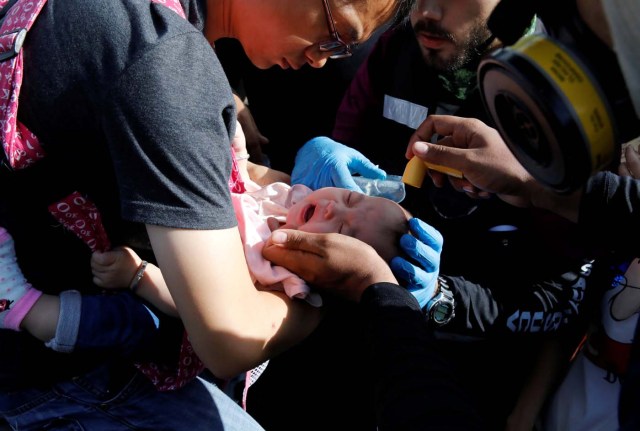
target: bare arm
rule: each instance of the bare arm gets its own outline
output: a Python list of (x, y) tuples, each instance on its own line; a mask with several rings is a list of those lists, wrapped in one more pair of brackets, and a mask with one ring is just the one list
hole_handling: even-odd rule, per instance
[(246, 138), (247, 148), (248, 152), (253, 160), (259, 163), (263, 160), (262, 146), (268, 144), (269, 140), (260, 132), (250, 111), (246, 104), (234, 93), (234, 100), (236, 104), (237, 114), (238, 121), (243, 127)]
[(320, 310), (311, 307), (302, 301), (295, 301), (278, 292), (257, 291), (252, 282), (247, 268), (240, 236), (237, 228), (207, 231), (176, 229), (147, 225), (149, 236), (161, 270), (196, 352), (211, 371), (220, 378), (233, 376), (254, 366), (295, 344), (311, 333), (320, 320)]
[[(117, 289), (130, 288), (137, 271), (141, 268), (142, 260), (135, 251), (128, 247), (117, 247), (112, 250), (105, 252), (96, 252), (92, 254), (91, 263), (94, 283), (98, 286), (109, 289)], [(147, 264), (135, 290), (136, 294), (153, 305), (167, 315), (178, 317), (177, 310), (159, 268), (152, 264)]]
[(249, 160), (247, 167), (250, 179), (262, 187), (276, 182), (283, 182), (287, 184), (291, 184), (291, 178), (289, 174), (261, 165), (253, 163)]

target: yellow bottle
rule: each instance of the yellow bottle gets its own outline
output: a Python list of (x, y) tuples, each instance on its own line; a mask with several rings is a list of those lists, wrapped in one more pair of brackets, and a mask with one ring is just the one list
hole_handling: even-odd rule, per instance
[(444, 166), (431, 163), (424, 161), (414, 156), (407, 164), (402, 179), (404, 183), (417, 188), (421, 188), (428, 169), (431, 169), (460, 179), (464, 178), (462, 172), (458, 170)]

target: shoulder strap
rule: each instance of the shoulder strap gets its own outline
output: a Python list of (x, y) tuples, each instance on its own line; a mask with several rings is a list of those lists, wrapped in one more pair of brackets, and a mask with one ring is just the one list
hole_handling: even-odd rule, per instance
[(185, 16), (184, 10), (179, 0), (151, 0), (152, 3), (161, 4), (167, 7), (177, 13), (181, 17), (186, 19), (186, 14)]
[(21, 48), (27, 33), (47, 0), (0, 0), (0, 18), (2, 22), (0, 27), (0, 138), (9, 166), (14, 169), (20, 169), (30, 165), (44, 156), (44, 152), (36, 136), (17, 120), (18, 98), (22, 83), (23, 55)]

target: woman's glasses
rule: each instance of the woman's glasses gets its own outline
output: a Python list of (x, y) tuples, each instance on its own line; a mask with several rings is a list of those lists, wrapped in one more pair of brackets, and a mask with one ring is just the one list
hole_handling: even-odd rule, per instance
[(330, 35), (332, 39), (330, 40), (319, 43), (319, 49), (323, 52), (331, 52), (330, 58), (335, 59), (346, 58), (352, 56), (352, 45), (348, 44), (342, 40), (335, 26), (330, 7), (329, 8), (328, 0), (323, 0), (324, 8), (328, 24)]

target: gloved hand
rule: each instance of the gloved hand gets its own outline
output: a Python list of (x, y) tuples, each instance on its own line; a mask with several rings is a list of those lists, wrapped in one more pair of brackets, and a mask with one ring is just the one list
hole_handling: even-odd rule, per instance
[(310, 140), (301, 147), (296, 156), (294, 168), (291, 177), (292, 184), (303, 184), (314, 190), (324, 187), (338, 187), (363, 192), (353, 180), (351, 175), (356, 173), (368, 178), (377, 179), (386, 179), (385, 171), (377, 167), (358, 151), (337, 142), (327, 137), (317, 137)]
[(406, 282), (406, 288), (414, 295), (422, 309), (426, 306), (428, 301), (434, 296), (438, 277), (440, 262), (440, 256), (443, 244), (443, 238), (439, 231), (416, 217), (409, 220), (410, 234), (405, 234), (401, 237), (400, 244), (402, 249), (409, 259), (398, 255), (392, 259), (390, 266), (396, 277)]

